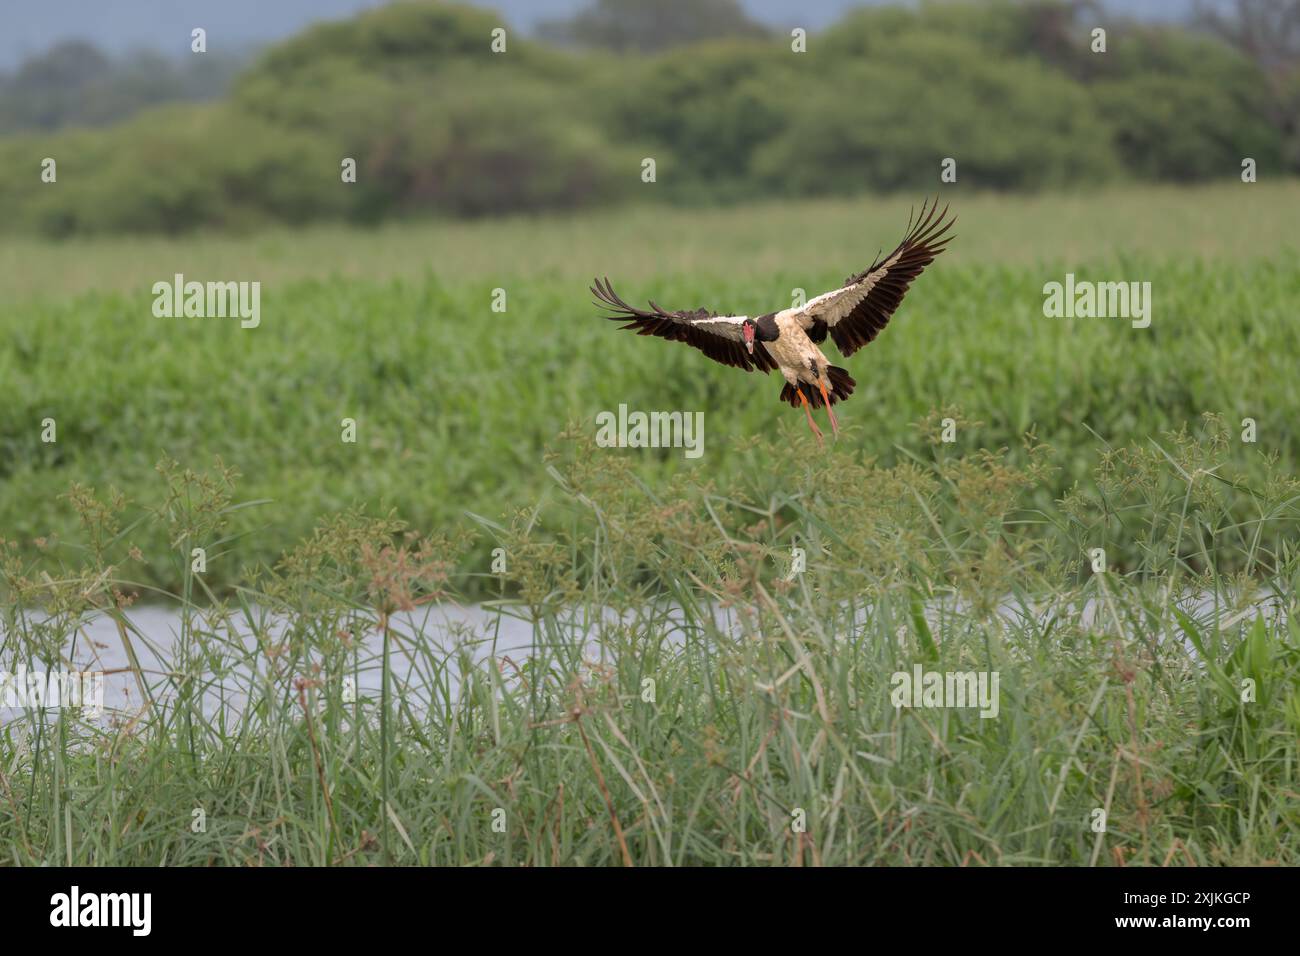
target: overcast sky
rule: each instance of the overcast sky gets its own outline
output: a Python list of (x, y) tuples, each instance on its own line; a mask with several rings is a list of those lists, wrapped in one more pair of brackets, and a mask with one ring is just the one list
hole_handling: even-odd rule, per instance
[[(239, 50), (289, 36), (314, 20), (342, 18), (360, 10), (382, 5), (383, 0), (0, 0), (0, 68), (10, 68), (28, 55), (45, 50), (58, 41), (74, 38), (88, 39), (107, 50), (117, 52), (138, 48), (149, 48), (178, 55), (188, 53), (190, 29), (200, 25), (208, 31), (209, 51), (222, 47)], [(846, 10), (863, 4), (863, 0), (740, 0), (754, 18), (776, 25), (804, 25), (814, 30), (834, 21)], [(477, 5), (499, 10), (509, 24), (528, 29), (540, 20), (568, 15), (589, 5), (588, 0), (492, 0)], [(1107, 0), (1108, 6), (1142, 16), (1166, 18), (1183, 16), (1193, 4), (1193, 0)]]

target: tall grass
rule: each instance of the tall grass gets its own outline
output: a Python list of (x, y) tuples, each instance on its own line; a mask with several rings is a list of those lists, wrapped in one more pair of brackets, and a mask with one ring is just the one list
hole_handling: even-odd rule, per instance
[[(522, 510), (465, 518), (438, 535), (417, 534), (393, 516), (346, 513), (327, 520), (275, 564), (251, 569), (224, 600), (189, 568), (193, 543), (238, 555), (250, 542), (231, 534), (243, 497), (231, 469), (192, 472), (166, 460), (159, 467), (160, 506), (141, 513), (118, 497), (75, 488), (64, 505), (79, 516), (83, 551), (59, 550), (62, 571), (48, 577), (10, 543), (0, 564), (3, 666), (52, 666), (93, 653), (78, 635), (88, 612), (111, 614), (125, 643), (158, 642), (132, 623), (132, 537), (145, 523), (163, 526), (182, 586), (166, 599), (181, 621), (166, 667), (133, 669), (144, 699), (105, 725), (68, 713), (22, 713), (0, 732), (0, 843), (12, 863), (661, 865), (1024, 864), (1114, 865), (1296, 863), (1300, 820), (1295, 768), (1300, 727), (1300, 626), (1295, 617), (1297, 479), (1271, 460), (1246, 479), (1233, 431), (1215, 418), (1126, 447), (1095, 449), (1092, 475), (1059, 502), (1037, 494), (1062, 463), (1058, 451), (1032, 440), (1016, 453), (954, 449), (938, 440), (935, 413), (887, 465), (840, 445), (819, 456), (808, 438), (752, 439), (736, 449), (736, 479), (723, 486), (687, 472), (653, 485), (640, 479), (629, 453), (592, 448), (584, 430), (560, 436), (547, 454), (548, 487)], [(932, 670), (999, 672), (1001, 713), (893, 706), (890, 675), (918, 664)], [(422, 624), (424, 611), (466, 593), (496, 592), (484, 631), (449, 635)], [(495, 628), (511, 617), (530, 627), (531, 653), (495, 651)], [(1134, 559), (1094, 573), (1090, 551), (1130, 542)], [(502, 549), (507, 569), (495, 574), (477, 556), (483, 542)], [(792, 547), (805, 549), (807, 570), (792, 574)], [(368, 689), (349, 700), (345, 677)], [(216, 693), (234, 706), (203, 706)]]

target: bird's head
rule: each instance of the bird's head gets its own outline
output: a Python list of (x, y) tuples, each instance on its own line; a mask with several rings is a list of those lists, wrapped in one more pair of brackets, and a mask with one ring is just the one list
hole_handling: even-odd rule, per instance
[(756, 335), (756, 323), (751, 319), (746, 318), (742, 324), (743, 335), (746, 348), (749, 354), (753, 355)]

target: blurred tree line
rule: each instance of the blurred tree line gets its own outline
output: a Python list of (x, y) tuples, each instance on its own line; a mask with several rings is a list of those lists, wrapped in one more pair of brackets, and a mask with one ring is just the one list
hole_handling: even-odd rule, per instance
[(178, 62), (148, 51), (125, 57), (111, 59), (89, 42), (75, 40), (59, 43), (43, 54), (29, 58), (13, 73), (0, 72), (0, 136), (26, 130), (53, 130), (68, 126), (97, 126), (119, 121), (144, 108), (169, 101), (214, 99), (224, 93), (243, 64), (242, 57), (215, 54)]
[[(747, 19), (734, 0), (691, 0), (694, 20), (674, 20), (674, 11), (689, 0), (599, 0), (593, 10), (542, 30), (556, 42), (533, 42), (509, 31), (505, 53), (488, 48), (499, 18), (476, 8), (428, 2), (401, 3), (315, 27), (262, 53), (218, 103), (159, 105), (109, 128), (30, 133), (0, 139), (0, 167), (32, 173), (0, 178), (5, 228), (54, 235), (116, 231), (166, 232), (330, 220), (364, 222), (418, 215), (475, 216), (567, 209), (644, 197), (691, 203), (907, 189), (934, 189), (944, 157), (955, 157), (961, 184), (1003, 190), (1074, 186), (1124, 178), (1181, 182), (1236, 177), (1247, 155), (1266, 177), (1300, 172), (1296, 111), (1300, 82), (1296, 58), (1270, 43), (1266, 57), (1250, 49), (1263, 25), (1245, 29), (1252, 0), (1236, 11), (1209, 10), (1198, 27), (1106, 21), (1088, 0), (1006, 0), (860, 9), (807, 41), (807, 53), (793, 53), (789, 32), (767, 31)], [(57, 185), (42, 184), (37, 176), (44, 156), (57, 159)], [(641, 179), (643, 157), (655, 158), (658, 182), (648, 187)], [(342, 158), (356, 159), (357, 183), (341, 183)], [(1091, 30), (1107, 28), (1107, 52), (1093, 53)], [(86, 106), (88, 119), (113, 113)]]

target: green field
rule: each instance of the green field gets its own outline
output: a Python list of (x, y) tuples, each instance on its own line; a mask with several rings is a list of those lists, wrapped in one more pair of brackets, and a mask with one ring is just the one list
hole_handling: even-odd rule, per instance
[[(259, 232), (249, 236), (73, 238), (60, 243), (10, 236), (0, 246), (0, 274), (10, 302), (87, 292), (146, 293), (153, 283), (178, 271), (197, 276), (247, 276), (281, 288), (296, 279), (420, 279), (433, 275), (449, 285), (463, 278), (495, 284), (520, 280), (569, 279), (582, 284), (574, 293), (583, 303), (593, 268), (626, 280), (758, 278), (770, 284), (754, 291), (755, 307), (769, 307), (772, 295), (789, 294), (784, 282), (838, 281), (900, 237), (910, 208), (925, 198), (920, 195), (774, 202), (698, 210), (654, 204), (570, 216), (493, 218), (479, 221), (384, 225), (368, 230), (333, 227)], [(960, 191), (946, 194), (959, 216), (961, 238), (945, 254), (945, 263), (1009, 266), (1116, 263), (1133, 256), (1235, 263), (1258, 259), (1291, 260), (1298, 241), (1293, 219), (1300, 206), (1300, 180), (1236, 183), (1184, 188), (1148, 184), (1066, 194), (1019, 195)]]
[[(901, 235), (907, 207), (892, 201), (569, 220), (171, 243), (149, 240), (9, 247), (3, 280), (30, 295), (0, 307), (0, 331), (10, 346), (0, 358), (0, 528), (27, 550), (35, 538), (62, 541), (73, 527), (71, 510), (56, 497), (74, 481), (148, 502), (160, 487), (153, 467), (163, 453), (194, 467), (220, 459), (243, 474), (243, 494), (266, 503), (240, 516), (241, 547), (209, 570), (214, 587), (237, 580), (241, 564), (272, 560), (326, 514), (353, 505), (395, 510), (420, 529), (445, 528), (468, 511), (497, 518), (529, 503), (549, 484), (541, 458), (549, 441), (571, 424), (593, 430), (596, 413), (617, 408), (705, 411), (705, 455), (695, 462), (665, 451), (624, 451), (649, 480), (690, 469), (725, 488), (737, 475), (736, 446), (762, 434), (805, 441), (802, 416), (776, 401), (781, 382), (714, 365), (689, 349), (637, 338), (600, 319), (585, 288), (594, 274), (610, 275), (629, 299), (759, 313), (782, 305), (799, 286), (812, 295), (835, 284)], [(978, 427), (961, 430), (957, 448), (1017, 448), (1028, 431), (1057, 448), (1059, 472), (1040, 497), (1045, 504), (1088, 475), (1106, 442), (1124, 444), (1197, 422), (1204, 411), (1258, 422), (1258, 443), (1239, 447), (1243, 467), (1270, 453), (1292, 467), (1300, 451), (1291, 418), (1300, 398), (1294, 375), (1300, 284), (1292, 228), (1300, 186), (1105, 192), (1091, 199), (958, 199), (958, 239), (915, 288), (886, 334), (847, 364), (860, 386), (843, 411), (845, 448), (889, 464), (918, 446), (912, 423), (934, 409), (957, 407)], [(192, 279), (262, 280), (262, 325), (245, 331), (235, 319), (155, 319), (149, 288), (177, 271)], [(1123, 319), (1048, 319), (1042, 315), (1042, 286), (1071, 272), (1081, 279), (1151, 281), (1153, 325), (1135, 330)], [(145, 558), (134, 577), (174, 587), (165, 540), (143, 530), (132, 536)], [(341, 442), (342, 419), (357, 420), (357, 443)], [(44, 419), (55, 419), (57, 443), (41, 442)], [(506, 312), (491, 311), (494, 288), (505, 289)]]
[[(781, 382), (724, 368), (682, 346), (633, 336), (596, 317), (585, 283), (607, 273), (627, 299), (759, 313), (831, 287), (900, 237), (908, 208), (899, 198), (545, 220), (188, 239), (5, 244), (0, 279), (13, 293), (0, 308), (0, 593), (5, 661), (52, 662), (75, 651), (81, 613), (117, 602), (123, 642), (135, 641), (127, 597), (165, 602), (185, 621), (171, 669), (135, 676), (155, 704), (109, 729), (50, 719), (0, 767), (0, 845), (13, 863), (349, 863), (1296, 864), (1299, 830), (1300, 626), (1295, 615), (1297, 482), (1297, 183), (1281, 184), (1026, 198), (952, 195), (959, 238), (916, 284), (886, 332), (845, 364), (858, 381), (840, 441), (819, 449), (796, 412), (776, 401)], [(432, 599), (483, 600), (530, 623), (542, 649), (530, 660), (480, 663), (392, 626), (390, 612)], [(243, 331), (235, 319), (154, 319), (150, 286), (178, 271), (192, 279), (262, 280), (262, 325)], [(912, 667), (1001, 673), (1002, 716), (891, 706), (890, 675)], [(618, 407), (705, 412), (705, 454), (594, 447), (594, 415)], [(1152, 283), (1153, 320), (1044, 318), (1042, 286), (1065, 277)], [(337, 675), (382, 665), (354, 636), (369, 633), (420, 663), (415, 683), (345, 702)], [(229, 721), (203, 715), (196, 696), (245, 665), (260, 675), (239, 688), (254, 704)], [(231, 641), (226, 614), (243, 617), (261, 641), (249, 651)], [(684, 614), (684, 642), (668, 641), (664, 602)], [(807, 550), (808, 571), (786, 581), (793, 546)], [(717, 606), (734, 609), (738, 631), (714, 622)], [(957, 421), (956, 443), (937, 440), (943, 417)], [(287, 637), (273, 637), (269, 614), (294, 622)], [(340, 441), (341, 419), (357, 420), (358, 442)], [(208, 570), (193, 574), (189, 554), (207, 548)], [(57, 442), (41, 442), (43, 419), (56, 419)], [(1107, 571), (1089, 567), (1093, 548), (1107, 549)], [(189, 827), (195, 806), (211, 821), (203, 834)], [(1260, 610), (1261, 592), (1279, 602), (1281, 617)], [(507, 311), (491, 311), (495, 288), (506, 289)], [(510, 568), (490, 573), (499, 546)]]

